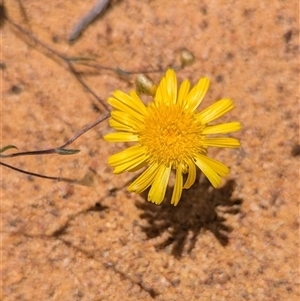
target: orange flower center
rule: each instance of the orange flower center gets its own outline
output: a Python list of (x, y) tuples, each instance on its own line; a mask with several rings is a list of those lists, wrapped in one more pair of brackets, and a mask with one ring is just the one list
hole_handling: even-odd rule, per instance
[(152, 162), (154, 162), (175, 168), (180, 164), (186, 165), (187, 160), (193, 158), (195, 154), (205, 152), (205, 149), (202, 145), (202, 141), (205, 136), (201, 134), (204, 127), (196, 118), (196, 114), (193, 112), (183, 110), (182, 107), (176, 104), (169, 105), (165, 104), (156, 105), (151, 103), (147, 109), (147, 113), (145, 117), (144, 128), (139, 134), (140, 136), (139, 142), (146, 147)]

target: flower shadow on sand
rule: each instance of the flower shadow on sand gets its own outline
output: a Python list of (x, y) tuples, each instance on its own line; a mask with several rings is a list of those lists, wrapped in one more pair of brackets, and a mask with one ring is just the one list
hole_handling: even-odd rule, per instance
[[(232, 199), (232, 195), (235, 187), (235, 180), (229, 180), (221, 189), (213, 189), (208, 181), (203, 177), (200, 183), (196, 183), (188, 190), (184, 190), (179, 204), (175, 207), (169, 203), (172, 193), (172, 188), (169, 188), (166, 195), (166, 199), (161, 206), (154, 205), (146, 200), (142, 203), (137, 201), (136, 206), (143, 211), (140, 215), (141, 218), (147, 220), (148, 226), (142, 226), (142, 230), (146, 233), (148, 239), (158, 238), (160, 241), (156, 246), (157, 249), (171, 248), (170, 253), (178, 259), (185, 253), (190, 253), (194, 247), (201, 230), (210, 230), (218, 240), (222, 246), (226, 246), (229, 242), (228, 235), (232, 230), (231, 226), (226, 225), (226, 214), (238, 214), (241, 210), (242, 199)], [(161, 237), (167, 237), (161, 243)], [(147, 193), (143, 194), (147, 199)]]

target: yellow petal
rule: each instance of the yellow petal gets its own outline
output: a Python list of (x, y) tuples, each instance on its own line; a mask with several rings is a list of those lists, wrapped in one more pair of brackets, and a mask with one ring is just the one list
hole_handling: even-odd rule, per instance
[(200, 154), (196, 155), (204, 162), (209, 165), (215, 170), (215, 172), (219, 174), (220, 176), (225, 177), (227, 176), (229, 172), (229, 168), (226, 165), (219, 161), (211, 158), (205, 155)]
[(117, 131), (121, 131), (134, 132), (135, 130), (131, 127), (127, 126), (122, 123), (118, 122), (115, 120), (111, 118), (109, 120), (109, 125), (114, 129)]
[(183, 180), (182, 171), (180, 167), (179, 166), (176, 170), (176, 174), (175, 183), (172, 196), (171, 203), (172, 205), (173, 203), (175, 207), (177, 205), (180, 199), (182, 194), (183, 184)]
[(136, 107), (137, 110), (143, 114), (147, 113), (146, 112), (146, 108), (144, 104), (139, 97), (136, 92), (132, 90), (130, 93), (130, 95), (132, 99), (134, 102), (133, 101), (133, 106)]
[(129, 167), (126, 171), (130, 172), (134, 172), (139, 170), (145, 167), (146, 165), (147, 167), (148, 161), (147, 157), (148, 158), (147, 156), (146, 159), (146, 160), (141, 161), (140, 164), (136, 164), (130, 168)]
[(183, 189), (189, 189), (194, 183), (196, 179), (196, 167), (195, 163), (191, 160), (188, 162), (189, 170), (189, 171), (187, 179), (183, 187)]
[(120, 174), (120, 173), (132, 171), (137, 169), (137, 167), (141, 167), (140, 168), (144, 167), (147, 163), (148, 157), (144, 154), (142, 154), (142, 155), (136, 158), (132, 158), (130, 161), (120, 165), (116, 166), (113, 172), (115, 173), (113, 174)]
[(157, 89), (155, 97), (154, 102), (158, 105), (162, 103), (163, 103), (164, 96), (163, 95), (163, 89), (165, 92), (166, 82), (165, 76), (160, 82), (160, 83)]
[(215, 147), (232, 148), (237, 148), (240, 146), (240, 142), (237, 139), (233, 138), (226, 137), (224, 138), (205, 138), (203, 141), (202, 145), (206, 147)]
[(209, 180), (211, 183), (215, 188), (219, 186), (221, 182), (221, 180), (220, 176), (226, 176), (229, 172), (229, 170), (227, 166), (216, 160), (210, 158), (204, 155), (198, 154), (195, 158), (195, 162), (196, 164)]
[(146, 110), (146, 108), (145, 106), (138, 96), (135, 91), (131, 91), (129, 95), (119, 90), (118, 90), (113, 93), (113, 96), (128, 107), (137, 112), (141, 114), (145, 114)]
[[(129, 115), (133, 118), (141, 122), (142, 124), (144, 121), (144, 115), (140, 112), (135, 109), (134, 109), (127, 105), (126, 101), (118, 99), (114, 97), (112, 97), (108, 99), (108, 103), (113, 107), (116, 109), (128, 114)], [(118, 96), (120, 97), (119, 93), (120, 94), (121, 94), (121, 92), (125, 99), (125, 97), (129, 97), (128, 95), (120, 91), (116, 91), (118, 92)], [(114, 96), (116, 94), (115, 92)]]
[(129, 186), (127, 190), (130, 192), (133, 192), (140, 193), (147, 189), (152, 183), (157, 174), (159, 165), (155, 163), (148, 167), (146, 171), (145, 171)]
[(204, 78), (200, 79), (196, 86), (190, 91), (186, 98), (184, 108), (190, 111), (194, 111), (199, 106), (203, 99), (209, 87), (209, 84), (210, 82), (208, 78)]
[(189, 92), (190, 88), (190, 82), (188, 80), (184, 80), (181, 85), (179, 90), (177, 102), (180, 106), (183, 106), (185, 102), (185, 100)]
[(169, 102), (171, 104), (175, 104), (177, 101), (177, 79), (176, 74), (173, 69), (168, 69), (166, 75), (166, 85)]
[(166, 73), (165, 77), (163, 77), (158, 86), (155, 98), (155, 103), (158, 104), (164, 103), (167, 104), (175, 104), (177, 99), (177, 81), (176, 74), (173, 69), (168, 69)]
[(204, 128), (202, 132), (204, 135), (213, 134), (225, 134), (238, 131), (241, 129), (241, 125), (240, 122), (230, 122), (228, 123), (219, 124), (215, 125), (211, 125)]
[(229, 99), (222, 99), (217, 102), (213, 104), (198, 114), (197, 115), (197, 119), (204, 124), (206, 124), (216, 119), (217, 119), (228, 112), (228, 111), (232, 110), (234, 106), (232, 101)]
[(109, 157), (108, 162), (111, 166), (115, 167), (119, 165), (122, 165), (129, 162), (134, 159), (138, 158), (142, 158), (143, 156), (146, 152), (145, 147), (143, 147), (139, 145), (135, 145), (124, 150)]
[(110, 121), (112, 119), (126, 126), (132, 128), (130, 129), (135, 130), (143, 128), (143, 123), (133, 118), (132, 117), (132, 116), (128, 114), (118, 110), (113, 110), (111, 113), (111, 117)]
[(113, 133), (110, 133), (104, 136), (104, 138), (106, 141), (113, 142), (135, 142), (139, 140), (139, 138), (138, 136), (131, 133), (125, 132), (117, 132)]
[(162, 165), (160, 165), (156, 176), (155, 177), (148, 195), (148, 201), (150, 201), (154, 203), (159, 204), (163, 201), (165, 195), (168, 182), (171, 170), (171, 167), (166, 167)]

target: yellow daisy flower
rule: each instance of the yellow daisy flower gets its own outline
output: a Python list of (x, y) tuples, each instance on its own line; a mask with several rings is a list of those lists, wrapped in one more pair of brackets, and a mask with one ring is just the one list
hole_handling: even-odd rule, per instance
[[(190, 188), (194, 184), (196, 177), (196, 166), (204, 173), (214, 187), (220, 186), (221, 177), (225, 177), (229, 172), (228, 167), (218, 161), (207, 156), (207, 147), (237, 148), (241, 145), (237, 139), (228, 137), (216, 137), (216, 134), (225, 134), (240, 130), (241, 126), (239, 122), (233, 122), (213, 125), (209, 125), (210, 122), (217, 119), (235, 107), (230, 99), (222, 99), (200, 112), (195, 111), (201, 103), (209, 87), (209, 82), (208, 78), (202, 78), (190, 91), (190, 84), (189, 80), (184, 80), (178, 91), (176, 74), (170, 68), (160, 82), (153, 101), (146, 107), (135, 91), (131, 91), (129, 95), (119, 91), (115, 91), (112, 97), (107, 100), (113, 108), (109, 123), (117, 132), (111, 133), (105, 136), (105, 140), (112, 142), (132, 142), (136, 144), (110, 157), (108, 162), (114, 169), (115, 174), (131, 171), (135, 171), (147, 166), (146, 170), (128, 187), (128, 191), (140, 193), (151, 186), (148, 196), (148, 200), (159, 205), (164, 199), (171, 171), (176, 170), (175, 183), (171, 203), (176, 206), (181, 198), (182, 190)], [(185, 183), (183, 183), (183, 176), (188, 173)]]

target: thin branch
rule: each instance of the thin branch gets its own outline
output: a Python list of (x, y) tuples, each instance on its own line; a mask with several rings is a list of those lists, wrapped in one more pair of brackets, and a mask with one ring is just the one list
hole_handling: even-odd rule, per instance
[(5, 16), (8, 22), (20, 32), (26, 36), (30, 39), (35, 43), (39, 45), (56, 57), (57, 57), (65, 62), (67, 66), (70, 71), (75, 77), (77, 80), (84, 88), (86, 90), (96, 98), (101, 104), (105, 109), (108, 113), (110, 111), (108, 105), (94, 92), (88, 87), (82, 79), (79, 73), (75, 70), (73, 65), (72, 64), (72, 60), (69, 59), (62, 54), (55, 50), (54, 50), (38, 39), (32, 34), (28, 31), (14, 22), (9, 18)]
[(108, 113), (101, 117), (97, 120), (91, 124), (85, 127), (79, 132), (72, 137), (67, 143), (60, 147), (60, 148), (64, 148), (72, 143), (82, 135), (86, 132), (99, 124), (103, 121), (107, 119), (110, 115), (110, 113)]
[(4, 155), (0, 154), (0, 158), (8, 158), (20, 156), (35, 155), (39, 155), (52, 154), (57, 153), (55, 154), (65, 155), (74, 154), (80, 151), (78, 150), (65, 150), (65, 148), (71, 144), (76, 140), (83, 134), (99, 124), (103, 121), (107, 119), (110, 115), (108, 112), (107, 114), (101, 117), (97, 120), (91, 124), (86, 126), (82, 130), (77, 133), (67, 142), (61, 146), (56, 148), (52, 148), (44, 150), (31, 151), (23, 152), (19, 152), (6, 155)]
[(84, 82), (80, 75), (74, 68), (72, 64), (68, 62), (68, 65), (71, 72), (75, 77), (80, 84), (91, 94), (93, 95), (95, 99), (97, 99), (106, 110), (108, 112), (110, 112), (109, 107), (88, 85)]
[(119, 75), (124, 76), (128, 76), (143, 73), (147, 74), (156, 73), (161, 73), (165, 71), (166, 70), (162, 68), (150, 70), (124, 70), (118, 67), (117, 68), (105, 66), (102, 65), (97, 63), (94, 63), (95, 60), (90, 59), (90, 60), (84, 58), (80, 58), (73, 61), (78, 62), (82, 65), (86, 66), (99, 70), (104, 70), (111, 71)]
[(66, 178), (60, 177), (56, 177), (48, 176), (31, 172), (21, 169), (15, 167), (0, 161), (0, 165), (4, 166), (11, 169), (28, 175), (42, 178), (47, 179), (58, 181), (61, 181), (71, 183), (78, 183), (78, 180)]

